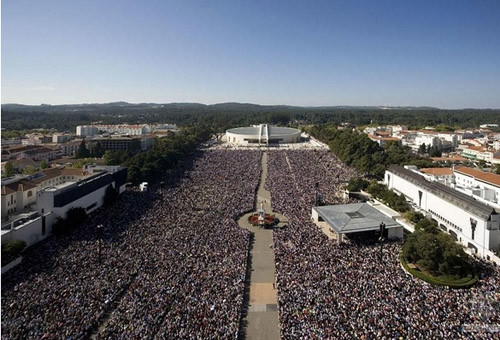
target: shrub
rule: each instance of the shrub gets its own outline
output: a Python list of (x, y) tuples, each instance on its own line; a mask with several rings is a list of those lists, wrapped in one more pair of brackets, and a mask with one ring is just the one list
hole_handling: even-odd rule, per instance
[(73, 229), (77, 227), (87, 219), (87, 215), (85, 211), (82, 207), (74, 207), (69, 209), (66, 215), (65, 219), (58, 217), (53, 225), (53, 233), (57, 235), (62, 235), (68, 233)]
[(87, 215), (84, 208), (80, 207), (74, 207), (70, 209), (69, 209), (66, 215), (66, 220), (67, 224), (73, 227), (77, 227), (87, 219)]
[(354, 177), (349, 181), (347, 187), (345, 188), (349, 191), (354, 192), (358, 192), (367, 188), (369, 184), (369, 182), (359, 177)]
[(104, 197), (104, 205), (107, 206), (108, 206), (115, 202), (118, 196), (118, 194), (111, 184), (110, 183), (106, 189)]
[(467, 255), (464, 251), (462, 246), (456, 243), (454, 239), (448, 234), (440, 232), (436, 223), (426, 218), (422, 218), (416, 225), (414, 233), (408, 236), (402, 250), (403, 257), (410, 262), (418, 264), (423, 269), (436, 276), (441, 275), (452, 275), (461, 277), (471, 270)]
[(25, 247), (26, 246), (26, 242), (21, 240), (13, 240), (2, 244), (1, 249), (2, 262), (2, 266), (6, 265), (7, 264), (19, 256), (19, 255)]
[(411, 222), (416, 224), (417, 223), (421, 220), (425, 218), (425, 217), (422, 213), (414, 211), (415, 210), (409, 210), (403, 215), (405, 219)]
[(60, 217), (57, 217), (55, 222), (53, 225), (53, 233), (57, 235), (60, 235), (65, 234), (69, 232), (69, 228), (66, 222), (66, 220)]
[(472, 286), (477, 282), (478, 278), (478, 274), (471, 270), (467, 275), (461, 278), (452, 277), (444, 275), (436, 277), (427, 275), (420, 271), (410, 268), (403, 254), (400, 255), (400, 261), (403, 267), (407, 272), (416, 277), (424, 281), (434, 285), (442, 286), (446, 286), (457, 289), (464, 288), (468, 288)]

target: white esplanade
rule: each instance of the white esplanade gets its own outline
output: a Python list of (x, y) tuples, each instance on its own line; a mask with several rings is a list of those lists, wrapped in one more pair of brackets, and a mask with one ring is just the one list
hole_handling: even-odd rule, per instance
[(281, 127), (263, 124), (253, 126), (233, 128), (226, 131), (226, 138), (228, 143), (243, 145), (278, 144), (297, 143), (301, 141), (301, 131), (295, 128)]

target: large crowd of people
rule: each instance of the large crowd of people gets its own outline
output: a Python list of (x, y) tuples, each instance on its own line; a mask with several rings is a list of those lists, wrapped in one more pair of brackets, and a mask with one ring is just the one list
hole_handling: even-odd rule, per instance
[(316, 185), (326, 204), (346, 203), (338, 194), (344, 183), (355, 174), (354, 170), (344, 167), (330, 152), (286, 151), (269, 153), (267, 186), (271, 192), (273, 210), (285, 214), (289, 219), (289, 227), (274, 232), (278, 295), (278, 307), (282, 339), (489, 339), (498, 338), (500, 333), (500, 295), (498, 291), (500, 276), (499, 270), (485, 263), (477, 263), (482, 279), (473, 289), (453, 290), (430, 285), (408, 275), (401, 268), (397, 259), (402, 245), (396, 242), (388, 243), (383, 246), (383, 257), (380, 261), (380, 248), (369, 235), (348, 238), (345, 243), (338, 245), (330, 240), (310, 221), (311, 209), (315, 202)]
[[(261, 166), (261, 153), (257, 151), (205, 151), (185, 163), (166, 176), (164, 185), (147, 192), (126, 192), (112, 208), (102, 209), (68, 236), (51, 237), (28, 250), (24, 255), (23, 263), (2, 276), (2, 339), (82, 339), (94, 334), (100, 339), (141, 339), (145, 338), (178, 339), (235, 339), (238, 335), (243, 301), (250, 234), (236, 225), (235, 217), (254, 209), (255, 194), (259, 179)], [(105, 225), (102, 241), (96, 228), (99, 224)], [(102, 242), (102, 258), (98, 259), (98, 245)]]
[[(126, 191), (115, 205), (101, 209), (69, 235), (52, 236), (27, 250), (22, 263), (2, 276), (2, 339), (85, 339), (93, 335), (99, 339), (237, 339), (241, 322), (249, 246), (249, 232), (238, 227), (236, 220), (238, 216), (255, 208), (255, 194), (259, 181), (262, 152), (257, 150), (211, 150), (195, 154), (166, 175), (164, 181), (147, 192)], [(379, 258), (379, 248), (366, 236), (349, 238), (341, 246), (331, 241), (311, 221), (311, 207), (317, 203), (334, 204), (347, 202), (340, 193), (344, 184), (357, 173), (354, 169), (344, 166), (332, 153), (322, 150), (268, 150), (268, 174), (266, 186), (271, 193), (272, 210), (288, 216), (288, 226), (274, 232), (279, 319), (282, 339), (399, 339), (464, 338), (491, 339), (499, 336), (500, 319), (499, 270), (485, 263), (477, 263), (482, 279), (475, 287), (467, 290), (453, 290), (431, 286), (408, 275), (399, 267), (398, 258), (401, 245), (394, 241), (383, 246), (383, 260)], [(97, 225), (104, 225), (104, 233), (97, 232)]]

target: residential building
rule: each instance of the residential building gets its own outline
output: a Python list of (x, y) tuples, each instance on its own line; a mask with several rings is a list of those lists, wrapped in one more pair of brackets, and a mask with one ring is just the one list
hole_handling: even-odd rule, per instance
[(64, 143), (74, 138), (75, 137), (71, 134), (66, 134), (55, 133), (52, 137), (52, 142), (55, 143)]
[(99, 132), (98, 128), (94, 126), (90, 125), (84, 125), (82, 126), (77, 126), (76, 129), (76, 135), (81, 137), (94, 136), (98, 134)]
[(22, 179), (14, 179), (12, 180), (2, 182), (1, 189), (1, 202), (2, 220), (6, 220), (13, 214), (21, 213), (32, 204), (36, 201), (37, 186), (29, 181)]
[(132, 153), (137, 152), (141, 150), (141, 138), (123, 137), (120, 138), (110, 138), (106, 139), (102, 138), (98, 139), (95, 139), (92, 141), (100, 144), (102, 150), (109, 150), (126, 151)]
[(430, 181), (434, 181), (442, 183), (446, 185), (450, 185), (452, 184), (454, 180), (454, 176), (453, 169), (448, 167), (445, 167), (441, 168), (422, 168), (419, 170), (426, 179)]
[(496, 208), (500, 209), (500, 175), (482, 171), (481, 170), (463, 166), (456, 166), (454, 169), (454, 188), (471, 196), (478, 200), (490, 205)]

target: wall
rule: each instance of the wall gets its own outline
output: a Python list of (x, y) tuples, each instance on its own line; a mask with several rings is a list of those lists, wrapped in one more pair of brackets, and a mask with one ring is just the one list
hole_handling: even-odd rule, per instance
[[(16, 239), (25, 241), (27, 247), (32, 245), (44, 239), (50, 235), (52, 231), (52, 225), (55, 220), (54, 214), (49, 213), (29, 221), (26, 223), (8, 231), (2, 235), (2, 242), (4, 242)], [(45, 217), (45, 234), (42, 234), (42, 218)]]
[[(74, 207), (81, 207), (85, 209), (88, 214), (95, 210), (103, 205), (105, 191), (107, 187), (107, 185), (85, 196), (78, 199), (67, 205), (63, 207), (54, 207), (52, 210), (55, 215), (65, 218), (68, 210)], [(87, 210), (88, 207), (95, 203), (97, 204), (95, 206)]]

